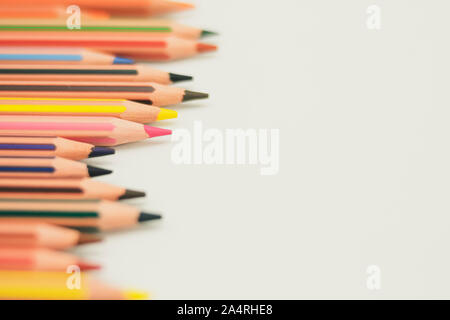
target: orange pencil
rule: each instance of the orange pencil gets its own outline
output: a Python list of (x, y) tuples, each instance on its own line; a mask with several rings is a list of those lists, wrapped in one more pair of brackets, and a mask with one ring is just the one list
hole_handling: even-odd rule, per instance
[(68, 32), (68, 33), (34, 32), (35, 33), (16, 31), (5, 31), (0, 33), (0, 46), (20, 46), (24, 47), (28, 46), (53, 47), (80, 47), (110, 53), (119, 54), (129, 57), (138, 57), (143, 60), (154, 61), (167, 61), (191, 57), (201, 53), (210, 52), (218, 49), (215, 45), (209, 44), (188, 39), (183, 39), (175, 37), (161, 37), (137, 35), (132, 37), (118, 33), (114, 34), (93, 36), (86, 33)]
[(23, 97), (82, 98), (104, 98), (109, 99), (113, 98), (133, 100), (146, 100), (151, 104), (157, 106), (165, 106), (193, 100), (208, 98), (208, 94), (199, 92), (191, 91), (180, 88), (162, 85), (151, 82), (95, 82), (73, 81), (3, 81), (0, 81), (0, 96), (5, 97)]
[(168, 20), (146, 19), (118, 19), (116, 18), (102, 21), (90, 19), (84, 19), (82, 14), (81, 29), (68, 29), (66, 22), (66, 18), (62, 19), (4, 19), (0, 20), (0, 31), (54, 32), (75, 33), (85, 33), (91, 36), (119, 35), (123, 36), (132, 37), (141, 35), (150, 36), (158, 36), (165, 37), (172, 36), (189, 39), (198, 39), (205, 36), (215, 35), (215, 32), (209, 31)]
[(28, 137), (6, 136), (0, 136), (0, 156), (25, 157), (48, 157), (57, 156), (69, 159), (78, 160), (114, 154), (116, 150), (106, 147), (95, 147), (94, 145), (52, 136), (46, 137)]
[(14, 65), (10, 64), (2, 65), (0, 60), (0, 80), (41, 81), (102, 81), (107, 82), (111, 81), (128, 82), (153, 82), (163, 84), (170, 84), (181, 81), (192, 80), (191, 76), (182, 75), (159, 70), (146, 65), (47, 65), (24, 65), (20, 64)]
[(0, 157), (0, 178), (82, 178), (99, 176), (111, 173), (113, 171), (96, 167), (72, 160), (56, 157)]
[(46, 248), (60, 250), (71, 248), (78, 245), (93, 243), (101, 241), (101, 238), (95, 235), (82, 233), (76, 230), (39, 222), (12, 222), (0, 221), (0, 247), (34, 248)]
[(12, 98), (0, 97), (0, 115), (31, 115), (54, 116), (62, 115), (65, 116), (87, 116), (96, 117), (100, 116), (114, 117), (126, 120), (142, 123), (148, 123), (161, 120), (177, 118), (177, 111), (166, 109), (121, 99), (80, 99), (58, 98)]
[(136, 207), (117, 202), (102, 200), (63, 200), (57, 201), (53, 200), (9, 199), (0, 200), (0, 223), (5, 222), (25, 223), (34, 222), (49, 223), (57, 225), (75, 227), (82, 230), (87, 228), (90, 231), (101, 231), (121, 229), (127, 228), (135, 226), (139, 223), (160, 219), (160, 215), (142, 212)]
[[(147, 298), (147, 294), (133, 290), (122, 290), (112, 287), (97, 280), (84, 272), (76, 275), (63, 272), (35, 271), (0, 271), (0, 299), (17, 300), (33, 300), (31, 299), (41, 300), (51, 299), (60, 300), (134, 300)], [(70, 282), (71, 275), (78, 280)]]
[(71, 254), (42, 248), (24, 248), (0, 247), (0, 270), (18, 270), (41, 271), (61, 271), (65, 272), (69, 266), (76, 266), (80, 268), (80, 270), (93, 270), (100, 269), (100, 265), (99, 265), (84, 261)]
[(91, 50), (76, 48), (46, 47), (40, 47), (28, 46), (24, 47), (18, 46), (0, 46), (0, 64), (37, 64), (68, 65), (66, 64), (81, 65), (100, 65), (123, 64), (132, 64), (133, 60), (117, 57), (110, 54), (102, 53)]
[[(66, 7), (73, 4), (77, 5), (83, 10), (87, 9), (92, 10), (99, 10), (106, 11), (114, 15), (122, 15), (126, 16), (135, 15), (145, 16), (154, 15), (160, 15), (190, 9), (194, 7), (192, 4), (165, 0), (130, 0), (124, 1), (112, 0), (78, 0), (74, 2), (73, 0), (39, 0), (39, 4), (44, 6), (62, 6)], [(0, 0), (0, 4), (18, 6), (36, 5), (36, 0)]]
[(86, 178), (80, 179), (19, 179), (5, 178), (0, 180), (0, 199), (6, 199), (10, 198), (19, 199), (27, 198), (38, 199), (98, 199), (119, 200), (146, 196), (144, 192), (127, 189)]
[[(67, 12), (67, 7), (57, 6), (36, 6), (34, 2), (33, 5), (22, 6), (6, 5), (0, 5), (0, 17), (3, 21), (3, 19), (55, 19), (62, 18), (66, 19), (70, 16)], [(82, 22), (84, 19), (101, 20), (109, 19), (110, 14), (105, 11), (97, 10), (83, 10), (82, 15)], [(27, 20), (22, 20), (23, 23)]]
[(59, 136), (74, 140), (90, 143), (101, 146), (112, 146), (171, 134), (171, 130), (159, 128), (111, 117), (84, 117), (44, 116), (0, 116), (0, 135), (7, 136)]

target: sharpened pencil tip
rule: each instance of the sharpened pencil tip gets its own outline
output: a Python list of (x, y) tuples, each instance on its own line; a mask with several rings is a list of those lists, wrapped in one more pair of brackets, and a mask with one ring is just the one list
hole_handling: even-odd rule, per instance
[(77, 264), (80, 269), (80, 270), (85, 271), (93, 270), (97, 270), (101, 269), (101, 267), (100, 265), (87, 262), (79, 261)]
[(144, 129), (149, 137), (150, 138), (168, 135), (172, 135), (172, 131), (170, 129), (166, 129), (144, 125)]
[(91, 158), (103, 156), (108, 155), (115, 154), (115, 150), (111, 148), (107, 147), (93, 147), (88, 157)]
[(205, 99), (209, 97), (209, 94), (200, 92), (185, 90), (185, 92), (182, 100), (183, 102), (192, 100)]
[(212, 51), (216, 51), (217, 50), (217, 46), (215, 45), (204, 43), (198, 43), (197, 46), (197, 51), (200, 53)]
[(120, 199), (118, 200), (129, 199), (141, 197), (145, 197), (146, 195), (146, 193), (144, 192), (127, 189), (126, 189), (124, 194), (118, 198)]
[(190, 3), (181, 2), (171, 1), (167, 1), (165, 4), (165, 5), (173, 8), (173, 10), (180, 11), (187, 10), (195, 8), (195, 5)]
[(113, 61), (113, 64), (134, 64), (134, 60), (126, 58), (119, 57), (115, 57)]
[(213, 31), (206, 30), (202, 30), (201, 33), (201, 37), (215, 36), (219, 34), (218, 33)]
[(157, 118), (157, 121), (171, 119), (177, 118), (178, 114), (177, 111), (163, 108), (160, 108)]
[(78, 244), (85, 244), (94, 243), (102, 241), (102, 238), (98, 236), (92, 234), (80, 233), (79, 239), (78, 240)]
[(138, 219), (138, 222), (144, 222), (148, 221), (161, 219), (162, 217), (161, 215), (148, 213), (141, 212)]
[(182, 75), (173, 73), (169, 73), (169, 75), (171, 82), (172, 82), (190, 81), (194, 79), (193, 78), (192, 76)]
[(105, 175), (112, 173), (112, 170), (105, 169), (88, 165), (87, 164), (88, 173), (90, 177), (94, 177), (98, 176)]

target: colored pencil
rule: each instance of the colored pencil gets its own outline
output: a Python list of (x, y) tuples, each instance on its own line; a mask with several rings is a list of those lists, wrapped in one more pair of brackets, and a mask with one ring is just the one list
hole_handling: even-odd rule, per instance
[(17, 32), (0, 32), (0, 46), (17, 46), (64, 47), (81, 47), (109, 53), (120, 54), (126, 57), (137, 57), (142, 60), (153, 61), (167, 61), (191, 57), (201, 53), (210, 52), (218, 49), (215, 45), (199, 42), (193, 40), (174, 37), (160, 37), (140, 36), (128, 37), (119, 33), (112, 35), (108, 35), (93, 37), (86, 33), (78, 33), (74, 32), (66, 33), (53, 33), (37, 32), (33, 33), (16, 31)]
[(153, 82), (167, 85), (172, 83), (181, 81), (192, 80), (191, 76), (182, 75), (159, 70), (146, 65), (23, 65), (19, 64), (15, 65), (8, 64), (3, 66), (0, 60), (0, 80), (4, 80), (61, 81), (102, 81), (107, 82), (111, 81), (130, 82), (136, 81), (145, 82)]
[(127, 189), (86, 178), (80, 179), (19, 179), (5, 178), (0, 180), (0, 199), (14, 198), (50, 199), (96, 199), (119, 200), (146, 196), (144, 192)]
[(39, 115), (56, 116), (60, 115), (67, 116), (104, 116), (120, 118), (126, 120), (142, 123), (148, 123), (161, 120), (177, 118), (177, 111), (166, 109), (121, 99), (93, 99), (35, 98), (6, 98), (0, 97), (0, 115)]
[(78, 98), (104, 98), (108, 99), (115, 98), (133, 100), (147, 100), (151, 104), (158, 106), (165, 106), (193, 100), (208, 98), (208, 94), (204, 93), (191, 91), (180, 88), (162, 85), (151, 82), (100, 82), (68, 81), (63, 82), (59, 81), (0, 81), (0, 96), (5, 97), (39, 97)]
[(78, 245), (93, 243), (101, 241), (101, 238), (95, 235), (82, 233), (76, 230), (39, 222), (11, 222), (2, 221), (0, 224), (0, 247), (35, 248), (46, 248), (60, 250), (68, 249)]
[(0, 201), (0, 223), (4, 221), (19, 222), (33, 222), (50, 223), (55, 225), (95, 229), (99, 231), (104, 231), (122, 229), (132, 227), (140, 223), (160, 219), (160, 215), (142, 212), (136, 207), (113, 201), (97, 200), (61, 200), (63, 201), (47, 200), (5, 199)]
[(18, 270), (41, 271), (60, 271), (65, 272), (69, 266), (78, 266), (82, 270), (95, 270), (100, 269), (100, 265), (99, 265), (84, 261), (74, 255), (58, 251), (41, 248), (24, 248), (4, 247), (0, 247), (0, 270)]
[(94, 177), (109, 174), (113, 171), (96, 167), (84, 163), (72, 160), (56, 157), (0, 157), (0, 178), (79, 178)]
[(75, 48), (63, 48), (41, 47), (24, 47), (0, 46), (0, 64), (61, 64), (68, 65), (66, 64), (82, 65), (87, 64), (100, 65), (123, 64), (132, 64), (134, 60), (114, 56), (110, 54), (102, 53), (91, 50)]
[[(22, 22), (28, 21), (24, 19), (55, 19), (62, 18), (67, 19), (68, 15), (67, 10), (67, 6), (42, 6), (30, 5), (24, 6), (4, 5), (0, 5), (0, 19), (21, 19)], [(83, 10), (81, 18), (84, 24), (84, 19), (101, 20), (109, 19), (110, 15), (108, 12), (99, 10)]]
[(94, 145), (70, 140), (59, 137), (28, 137), (6, 136), (0, 136), (0, 156), (27, 157), (46, 157), (57, 156), (74, 160), (79, 160), (87, 158), (91, 158), (113, 154), (116, 153), (114, 149), (106, 147), (95, 147)]
[[(130, 300), (147, 299), (147, 294), (145, 293), (133, 290), (120, 290), (98, 281), (88, 274), (82, 272), (78, 274), (72, 274), (74, 281), (70, 282), (73, 287), (68, 286), (71, 274), (64, 272), (24, 271), (0, 271), (0, 299), (37, 300), (91, 300)], [(76, 288), (77, 283), (81, 286)]]
[(2, 19), (0, 22), (0, 31), (53, 32), (79, 33), (80, 32), (87, 33), (92, 36), (115, 34), (120, 33), (121, 35), (126, 34), (127, 37), (132, 37), (136, 35), (161, 36), (172, 36), (189, 39), (197, 39), (206, 36), (215, 35), (215, 32), (189, 26), (167, 20), (129, 19), (115, 19), (102, 21), (92, 20), (82, 21), (81, 29), (68, 29), (66, 23), (66, 19)]
[(49, 116), (0, 116), (0, 135), (21, 136), (58, 136), (102, 146), (112, 146), (171, 134), (171, 130), (159, 128), (111, 117), (79, 117)]
[[(191, 9), (195, 6), (188, 3), (164, 0), (129, 0), (125, 1), (113, 0), (79, 0), (75, 1), (71, 0), (39, 0), (39, 4), (45, 6), (62, 6), (66, 7), (73, 4), (77, 5), (83, 10), (87, 9), (92, 10), (99, 10), (106, 11), (113, 15), (134, 16), (138, 15), (140, 16), (159, 15)], [(36, 0), (0, 0), (0, 4), (5, 5), (21, 6), (36, 5)]]

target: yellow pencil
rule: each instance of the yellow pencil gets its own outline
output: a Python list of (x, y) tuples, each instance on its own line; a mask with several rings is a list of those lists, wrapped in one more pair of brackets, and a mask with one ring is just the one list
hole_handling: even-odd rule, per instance
[(73, 273), (59, 272), (12, 271), (0, 271), (0, 299), (37, 300), (89, 300), (93, 299), (110, 300), (140, 300), (147, 299), (148, 295), (145, 293), (133, 290), (124, 291), (110, 286), (98, 281), (87, 274), (73, 270)]
[(171, 119), (177, 117), (177, 111), (166, 109), (121, 99), (83, 99), (61, 98), (28, 98), (22, 97), (18, 98), (0, 97), (0, 115), (31, 115), (54, 116), (108, 116), (141, 123), (148, 123), (160, 120)]

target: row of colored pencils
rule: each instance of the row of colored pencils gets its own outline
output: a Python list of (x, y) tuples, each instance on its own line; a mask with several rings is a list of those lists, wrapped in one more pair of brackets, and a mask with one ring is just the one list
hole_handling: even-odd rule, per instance
[[(160, 219), (159, 214), (145, 212), (136, 207), (118, 201), (145, 196), (145, 192), (96, 181), (91, 178), (112, 173), (109, 169), (90, 165), (79, 160), (115, 154), (114, 146), (172, 134), (171, 130), (147, 124), (178, 117), (177, 112), (163, 107), (198, 99), (207, 99), (208, 94), (171, 86), (178, 82), (192, 80), (191, 76), (163, 71), (134, 61), (165, 61), (190, 57), (202, 53), (216, 50), (216, 45), (198, 41), (202, 37), (214, 35), (214, 32), (180, 24), (169, 20), (157, 20), (148, 17), (193, 8), (190, 4), (165, 0), (39, 0), (39, 7), (33, 0), (0, 0), (0, 299), (143, 299), (147, 295), (139, 291), (118, 289), (95, 279), (89, 272), (101, 268), (99, 264), (73, 254), (67, 251), (77, 246), (102, 241), (107, 231), (130, 228), (138, 224)], [(74, 4), (81, 8), (81, 24), (76, 28), (68, 28), (66, 7)], [(69, 282), (71, 276), (75, 279), (72, 288)]]

